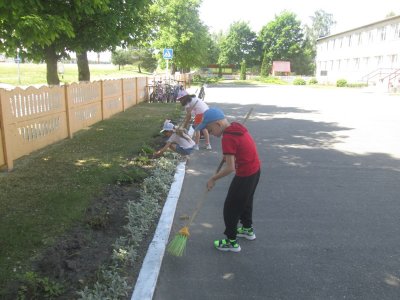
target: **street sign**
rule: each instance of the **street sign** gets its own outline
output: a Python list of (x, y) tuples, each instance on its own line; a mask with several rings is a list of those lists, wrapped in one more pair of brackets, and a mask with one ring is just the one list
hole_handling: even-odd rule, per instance
[(164, 48), (166, 49), (163, 49), (163, 58), (169, 60), (167, 59), (172, 59), (173, 57), (173, 49), (168, 48)]

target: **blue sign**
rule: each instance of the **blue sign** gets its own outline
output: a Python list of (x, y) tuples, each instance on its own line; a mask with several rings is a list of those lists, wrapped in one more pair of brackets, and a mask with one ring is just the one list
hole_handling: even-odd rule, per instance
[(168, 48), (164, 48), (166, 49), (163, 49), (163, 58), (166, 59), (172, 59), (173, 57), (173, 49)]

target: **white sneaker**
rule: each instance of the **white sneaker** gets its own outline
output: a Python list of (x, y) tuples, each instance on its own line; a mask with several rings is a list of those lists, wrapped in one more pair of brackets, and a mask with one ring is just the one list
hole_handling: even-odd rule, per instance
[(205, 148), (208, 150), (212, 150), (212, 148), (210, 144), (207, 144)]
[(195, 150), (199, 150), (199, 146), (198, 145), (194, 145), (196, 146), (193, 146), (194, 151)]

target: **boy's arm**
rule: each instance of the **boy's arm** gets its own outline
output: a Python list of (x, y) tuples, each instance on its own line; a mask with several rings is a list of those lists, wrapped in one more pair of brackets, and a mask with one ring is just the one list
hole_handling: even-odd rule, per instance
[(168, 149), (172, 143), (171, 142), (167, 142), (164, 147), (159, 150), (153, 154), (156, 156), (158, 156), (165, 152), (167, 149), (168, 151)]
[(224, 167), (217, 173), (210, 178), (207, 183), (207, 189), (210, 190), (212, 189), (215, 184), (216, 181), (221, 178), (226, 176), (235, 171), (235, 159), (234, 155), (224, 155), (225, 163)]

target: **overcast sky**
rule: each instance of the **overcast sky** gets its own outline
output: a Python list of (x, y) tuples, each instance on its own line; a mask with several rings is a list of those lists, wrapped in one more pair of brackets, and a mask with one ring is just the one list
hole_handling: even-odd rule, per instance
[(249, 22), (251, 28), (258, 33), (261, 28), (269, 22), (273, 20), (275, 15), (279, 14), (285, 9), (296, 14), (303, 24), (307, 23), (310, 24), (310, 18), (316, 10), (321, 9), (332, 14), (334, 19), (337, 23), (331, 33), (344, 31), (383, 19), (389, 12), (393, 12), (400, 16), (400, 0), (314, 0), (208, 0), (203, 0), (200, 10), (200, 16), (205, 25), (209, 27), (211, 32), (221, 30), (226, 31), (231, 23), (235, 21), (244, 21)]

